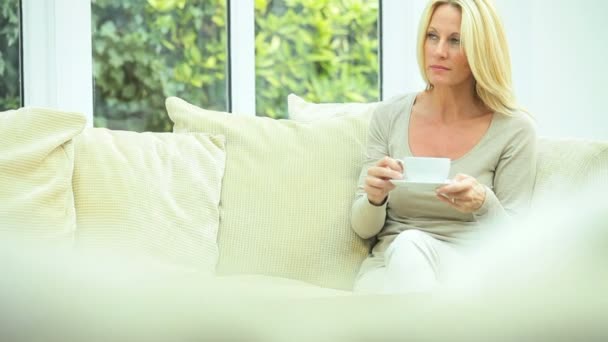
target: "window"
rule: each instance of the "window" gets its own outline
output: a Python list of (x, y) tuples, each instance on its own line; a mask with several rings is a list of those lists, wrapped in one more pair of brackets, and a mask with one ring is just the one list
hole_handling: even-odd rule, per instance
[(94, 82), (94, 126), (137, 131), (171, 131), (172, 125), (166, 113), (164, 103), (166, 96), (178, 96), (192, 103), (210, 109), (227, 110), (227, 57), (226, 0), (183, 0), (179, 1), (145, 0), (124, 1), (120, 0), (92, 0), (92, 7)]
[(0, 3), (0, 79), (3, 79), (0, 83), (0, 111), (17, 108), (21, 106), (21, 84), (20, 35), (20, 0), (5, 0)]
[(375, 101), (379, 99), (379, 0), (374, 0), (259, 0), (255, 2), (256, 94), (256, 112), (260, 115), (283, 119), (286, 115), (286, 98), (289, 93), (294, 93), (311, 101), (322, 102), (360, 102)]

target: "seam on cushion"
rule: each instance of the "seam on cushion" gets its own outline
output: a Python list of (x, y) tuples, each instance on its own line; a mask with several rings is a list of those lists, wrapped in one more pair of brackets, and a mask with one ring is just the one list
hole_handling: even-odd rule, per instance
[(75, 247), (76, 245), (77, 216), (76, 205), (74, 190), (74, 176), (76, 156), (75, 145), (72, 139), (60, 145), (61, 150), (68, 161), (71, 159), (65, 148), (66, 145), (71, 143), (74, 151), (74, 157), (71, 161), (70, 174), (69, 188), (71, 203), (66, 203), (66, 207), (70, 208), (73, 218), (71, 225), (71, 235), (70, 239), (71, 247)]

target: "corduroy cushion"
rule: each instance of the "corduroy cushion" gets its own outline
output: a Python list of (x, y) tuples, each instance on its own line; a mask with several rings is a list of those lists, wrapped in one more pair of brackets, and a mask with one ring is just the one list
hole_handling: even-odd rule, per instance
[(608, 184), (608, 142), (584, 140), (580, 139), (562, 139), (540, 138), (538, 144), (537, 172), (533, 200), (533, 205), (537, 205), (545, 200), (545, 197), (553, 197), (565, 194), (569, 197), (572, 192), (589, 186), (593, 184)]
[(44, 242), (50, 242), (68, 246), (72, 244), (76, 221), (75, 220), (72, 180), (74, 150), (70, 140), (84, 129), (86, 122), (84, 115), (37, 108), (23, 108), (18, 110), (0, 113), (0, 232), (12, 234), (14, 238), (24, 238)]
[(222, 190), (219, 240), (220, 254), (218, 274), (250, 273), (284, 277), (304, 281), (324, 287), (350, 289), (361, 262), (368, 254), (368, 244), (355, 235), (350, 226), (350, 212), (363, 157), (369, 116), (346, 116), (307, 124), (294, 121), (235, 115), (202, 109), (175, 97), (165, 101), (176, 132), (203, 132), (226, 135), (226, 169)]
[(290, 94), (288, 97), (288, 114), (290, 119), (301, 122), (311, 122), (316, 120), (348, 115), (356, 115), (371, 116), (378, 104), (378, 102), (365, 103), (315, 103), (309, 102), (294, 94)]
[(224, 137), (202, 134), (140, 133), (93, 128), (86, 130), (75, 139), (76, 162), (74, 174), (74, 188), (78, 226), (77, 233), (77, 247), (84, 250), (99, 249), (108, 249), (135, 257), (143, 257), (171, 265), (188, 267), (205, 272), (213, 272), (217, 261), (217, 233), (219, 221), (219, 201), (225, 162)]

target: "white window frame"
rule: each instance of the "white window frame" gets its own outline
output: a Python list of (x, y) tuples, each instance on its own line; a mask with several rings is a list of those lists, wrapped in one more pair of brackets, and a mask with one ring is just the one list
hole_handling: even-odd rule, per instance
[(91, 31), (91, 9), (89, 1), (75, 0), (22, 0), (23, 58), (23, 74), (24, 90), (23, 99), (26, 106), (46, 107), (83, 113), (87, 116), (89, 125), (93, 124), (93, 77)]
[[(24, 104), (28, 106), (41, 106), (85, 113), (89, 120), (89, 125), (93, 125), (93, 74), (91, 12), (90, 0), (22, 0), (23, 34)], [(424, 0), (380, 0), (381, 4), (381, 72), (380, 79), (383, 99), (402, 93), (419, 89), (422, 83), (418, 74), (415, 50), (416, 27)], [(253, 0), (227, 0), (229, 18), (228, 22), (230, 62), (228, 91), (231, 111), (236, 114), (256, 115), (255, 62), (255, 17)]]
[(230, 81), (228, 85), (230, 92), (229, 99), (230, 103), (229, 107), (230, 111), (236, 114), (249, 115), (256, 115), (255, 52), (255, 12), (254, 1), (250, 0), (228, 0), (229, 16), (228, 24), (229, 40), (229, 53), (230, 59), (229, 77)]
[(396, 95), (420, 90), (424, 88), (424, 83), (421, 78), (416, 55), (416, 49), (418, 25), (426, 0), (381, 0), (381, 47), (381, 74), (382, 100), (388, 99)]

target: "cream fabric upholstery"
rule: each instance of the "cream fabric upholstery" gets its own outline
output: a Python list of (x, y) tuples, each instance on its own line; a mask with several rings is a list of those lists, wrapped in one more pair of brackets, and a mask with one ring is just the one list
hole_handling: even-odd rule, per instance
[(378, 104), (377, 102), (367, 103), (316, 103), (308, 102), (302, 98), (294, 94), (290, 94), (288, 97), (288, 113), (290, 119), (301, 122), (310, 122), (322, 119), (347, 115), (361, 115), (366, 116), (372, 114)]
[(558, 196), (562, 193), (569, 193), (592, 184), (608, 184), (608, 143), (604, 142), (572, 139), (539, 138), (538, 148), (537, 173), (534, 192), (533, 206), (543, 202), (545, 198)]
[(301, 281), (279, 277), (275, 277), (259, 275), (234, 275), (232, 276), (222, 276), (216, 277), (212, 280), (207, 282), (207, 289), (212, 293), (237, 293), (241, 296), (247, 296), (272, 299), (282, 298), (286, 299), (293, 298), (322, 298), (352, 295), (352, 292), (321, 287), (317, 286)]
[[(292, 282), (267, 278), (253, 279), (210, 279), (197, 273), (181, 276), (172, 272), (144, 272), (140, 269), (110, 262), (66, 257), (41, 249), (16, 248), (12, 241), (0, 240), (0, 253), (3, 275), (0, 279), (0, 315), (3, 319), (2, 336), (20, 336), (2, 340), (48, 341), (368, 341), (606, 341), (606, 318), (608, 299), (605, 293), (608, 282), (608, 215), (603, 200), (605, 189), (596, 189), (588, 196), (566, 198), (550, 210), (535, 212), (532, 219), (509, 229), (500, 228), (484, 242), (483, 249), (472, 253), (453, 281), (433, 294), (343, 296)], [(41, 322), (34, 329), (23, 329), (23, 321)]]
[(369, 116), (346, 116), (307, 124), (284, 120), (235, 115), (201, 109), (177, 98), (169, 98), (166, 103), (169, 115), (175, 124), (174, 132), (205, 132), (225, 135), (227, 159), (222, 192), (220, 229), (219, 237), (220, 255), (218, 270), (220, 274), (248, 273), (287, 277), (326, 287), (350, 289), (361, 261), (367, 256), (369, 245), (355, 235), (350, 226), (350, 210), (354, 197), (363, 156)]
[(77, 215), (77, 246), (86, 250), (99, 248), (110, 249), (133, 256), (146, 257), (170, 264), (188, 267), (212, 273), (217, 262), (217, 233), (219, 221), (219, 202), (225, 159), (223, 137), (203, 134), (141, 133), (117, 131), (97, 128), (86, 130), (75, 139), (76, 153), (76, 165), (74, 175), (74, 187)]
[(37, 108), (23, 108), (18, 110), (0, 113), (0, 232), (11, 233), (20, 238), (31, 238), (40, 241), (71, 245), (75, 228), (74, 200), (72, 190), (72, 178), (74, 150), (70, 140), (84, 129), (86, 121), (84, 115)]

